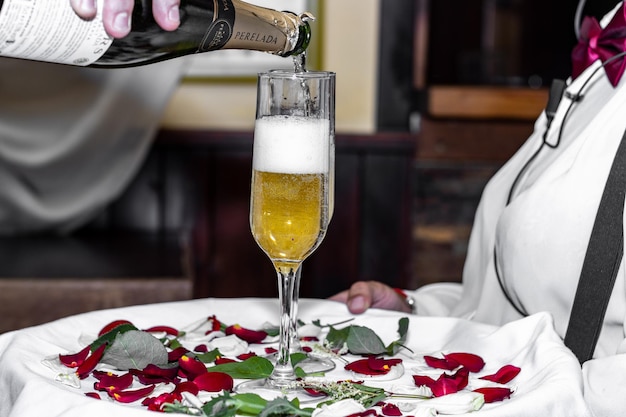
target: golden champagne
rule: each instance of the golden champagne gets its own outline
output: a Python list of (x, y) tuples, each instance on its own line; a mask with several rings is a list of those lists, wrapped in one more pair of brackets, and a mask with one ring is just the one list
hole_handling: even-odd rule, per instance
[(323, 239), (328, 223), (328, 174), (290, 174), (258, 171), (254, 170), (252, 180), (251, 209), (251, 227), (253, 236), (259, 245), (274, 262), (281, 263), (301, 262), (314, 251)]

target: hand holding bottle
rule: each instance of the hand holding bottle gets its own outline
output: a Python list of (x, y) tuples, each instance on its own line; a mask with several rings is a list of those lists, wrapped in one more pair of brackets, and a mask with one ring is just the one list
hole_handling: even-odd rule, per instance
[[(3, 46), (0, 51), (1, 56), (74, 65), (114, 68), (144, 65), (182, 56), (222, 49), (236, 49), (262, 51), (282, 56), (301, 55), (308, 46), (311, 34), (309, 23), (313, 16), (309, 13), (282, 12), (248, 3), (243, 0), (196, 1), (168, 0), (46, 0), (42, 1), (0, 0), (0, 42)], [(16, 33), (28, 35), (12, 39), (11, 35)]]
[[(130, 32), (131, 26), (131, 18), (134, 5), (134, 0), (70, 0), (73, 9), (77, 15), (86, 20), (93, 19), (97, 12), (96, 1), (103, 1), (103, 22), (106, 32), (111, 36), (115, 38), (121, 38), (125, 36)], [(152, 3), (152, 9), (153, 15), (156, 21), (162, 29), (170, 31), (177, 29), (180, 23), (179, 16), (179, 6), (180, 0), (154, 0)]]

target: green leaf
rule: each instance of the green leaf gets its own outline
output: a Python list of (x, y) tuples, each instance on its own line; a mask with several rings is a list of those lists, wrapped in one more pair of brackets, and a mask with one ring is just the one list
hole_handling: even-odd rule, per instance
[(242, 362), (233, 362), (216, 365), (208, 369), (212, 372), (222, 372), (227, 374), (236, 379), (259, 379), (269, 377), (273, 369), (273, 365), (268, 359), (258, 356), (253, 356)]
[(234, 417), (237, 413), (237, 404), (233, 398), (227, 393), (216, 397), (207, 402), (203, 405), (202, 409), (204, 413), (207, 417)]
[(151, 334), (147, 332), (135, 330), (130, 330), (123, 333), (118, 333), (115, 339), (102, 358), (101, 362), (115, 367), (120, 370), (139, 369), (144, 369), (147, 365), (152, 364), (159, 366), (167, 364), (168, 360), (168, 354), (166, 349), (160, 341)]
[(299, 407), (299, 403), (297, 399), (295, 399), (291, 402), (284, 397), (280, 397), (268, 402), (266, 406), (259, 415), (259, 417), (288, 416), (297, 416), (308, 417), (312, 415), (313, 408), (308, 408), (302, 409)]
[(398, 333), (400, 337), (400, 340), (403, 344), (406, 340), (406, 336), (408, 332), (409, 323), (409, 319), (406, 317), (402, 317), (399, 321)]
[(258, 395), (253, 393), (247, 393), (232, 395), (227, 392), (214, 398), (203, 405), (202, 409), (207, 417), (232, 417), (236, 415), (251, 415), (256, 416), (266, 407), (267, 401)]
[(180, 401), (176, 400), (172, 403), (163, 403), (163, 412), (168, 413), (173, 413), (193, 415), (197, 415), (197, 413), (194, 413), (195, 409), (191, 409), (189, 406), (183, 405)]
[(296, 367), (295, 369), (294, 367), (294, 372), (297, 378), (304, 378), (308, 375), (307, 374), (302, 368), (298, 367)]
[(239, 414), (258, 415), (264, 410), (268, 403), (266, 400), (257, 394), (251, 393), (234, 394), (233, 399), (235, 400), (237, 409)]
[(290, 359), (292, 366), (294, 366), (295, 367), (298, 363), (307, 358), (307, 354), (302, 352), (295, 352), (290, 354)]
[(340, 349), (347, 342), (351, 326), (346, 327), (342, 329), (337, 329), (331, 326), (327, 335), (326, 340), (332, 348)]
[(179, 347), (183, 347), (183, 346), (177, 338), (175, 338), (166, 342), (166, 346), (173, 350)]
[(271, 327), (269, 328), (265, 328), (263, 329), (269, 337), (275, 337), (279, 335), (279, 331), (280, 331), (279, 327)]
[(408, 317), (404, 317), (399, 320), (398, 331), (399, 339), (391, 343), (386, 349), (386, 353), (391, 356), (395, 355), (400, 349), (404, 347), (404, 343), (406, 342), (406, 336), (408, 331), (409, 321)]
[(139, 330), (133, 324), (127, 323), (115, 327), (111, 330), (101, 336), (91, 343), (91, 351), (94, 351), (104, 343), (109, 343), (109, 346), (114, 341), (118, 334), (127, 332), (133, 330)]
[(339, 349), (345, 344), (347, 346), (350, 353), (358, 355), (376, 355), (383, 354), (394, 355), (403, 345), (406, 340), (409, 322), (408, 318), (404, 317), (399, 320), (399, 326), (398, 331), (399, 335), (399, 339), (386, 346), (377, 334), (369, 328), (363, 326), (353, 325), (348, 326), (342, 329), (337, 329), (331, 326), (328, 334), (326, 340), (332, 348)]
[(198, 359), (204, 363), (211, 363), (215, 361), (218, 357), (222, 356), (218, 349), (217, 349), (212, 350), (212, 351), (199, 354), (197, 352), (195, 355)]
[(354, 326), (350, 326), (350, 331), (348, 335), (347, 344), (350, 353), (359, 355), (360, 354), (367, 355), (369, 354), (374, 355), (384, 353), (386, 352), (386, 348), (383, 342), (374, 331), (366, 327), (352, 325)]

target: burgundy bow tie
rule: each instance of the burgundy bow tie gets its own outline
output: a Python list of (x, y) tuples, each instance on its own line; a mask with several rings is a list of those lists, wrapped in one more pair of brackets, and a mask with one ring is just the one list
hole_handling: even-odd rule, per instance
[[(626, 50), (626, 2), (617, 12), (607, 26), (603, 30), (595, 18), (588, 16), (584, 18), (581, 26), (579, 43), (574, 47), (572, 54), (573, 66), (572, 78), (576, 78), (590, 65), (598, 59), (603, 63), (612, 57)], [(615, 87), (618, 83), (626, 67), (626, 62), (623, 57), (615, 60), (605, 65), (605, 71), (612, 85)]]

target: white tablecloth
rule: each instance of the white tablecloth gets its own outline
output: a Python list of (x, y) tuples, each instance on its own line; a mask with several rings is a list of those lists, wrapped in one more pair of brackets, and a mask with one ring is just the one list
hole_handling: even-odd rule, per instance
[[(167, 325), (179, 328), (211, 315), (216, 315), (222, 322), (257, 329), (266, 321), (277, 323), (278, 313), (277, 299), (245, 299), (206, 299), (104, 310), (70, 317), (39, 326), (0, 335), (0, 416), (23, 417), (87, 416), (92, 417), (122, 415), (126, 417), (145, 417), (156, 415), (144, 409), (86, 397), (83, 391), (54, 382), (55, 373), (41, 363), (44, 358), (61, 353), (74, 353), (83, 346), (78, 342), (82, 334), (96, 334), (102, 326), (116, 319), (128, 319), (141, 329), (156, 325)], [(452, 318), (434, 318), (411, 316), (406, 345), (416, 353), (467, 352), (479, 355), (487, 362), (483, 374), (495, 372), (501, 365), (512, 364), (520, 367), (521, 371), (514, 381), (516, 390), (509, 400), (486, 405), (472, 416), (563, 416), (572, 417), (589, 415), (583, 401), (580, 367), (576, 359), (564, 345), (553, 329), (552, 318), (547, 314), (538, 314), (501, 327), (496, 327)], [(386, 344), (397, 339), (398, 319), (407, 314), (373, 309), (361, 316), (351, 316), (343, 305), (328, 300), (301, 300), (299, 317), (307, 323), (319, 318), (322, 323), (336, 323), (350, 317), (356, 318), (352, 323), (369, 327), (377, 333)], [(409, 361), (405, 375), (392, 383), (413, 385)], [(337, 375), (342, 376), (342, 365), (338, 362)]]

